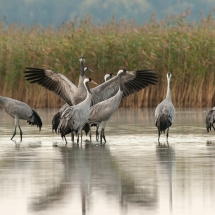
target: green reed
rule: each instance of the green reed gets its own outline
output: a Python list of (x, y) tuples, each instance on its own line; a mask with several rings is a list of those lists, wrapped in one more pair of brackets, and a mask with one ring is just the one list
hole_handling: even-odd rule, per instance
[(25, 80), (23, 72), (26, 67), (37, 67), (47, 69), (62, 73), (70, 79), (73, 83), (77, 84), (79, 76), (79, 60), (80, 56), (84, 56), (86, 63), (94, 72), (86, 75), (92, 77), (97, 83), (102, 83), (104, 74), (108, 72), (116, 73), (121, 67), (131, 70), (154, 68), (159, 75), (159, 83), (155, 86), (151, 86), (123, 100), (120, 106), (129, 107), (154, 107), (165, 98), (166, 92), (166, 73), (171, 72), (173, 76), (171, 82), (172, 100), (176, 107), (210, 107), (215, 105), (215, 63), (214, 59), (215, 53), (215, 21), (211, 15), (202, 19), (199, 24), (186, 22), (186, 17), (181, 15), (156, 21), (155, 17), (141, 26), (136, 25), (134, 21), (122, 20), (116, 23), (114, 19), (108, 22), (96, 25), (92, 24), (90, 15), (83, 20), (65, 23), (56, 30), (51, 26), (44, 28), (40, 26), (25, 26), (13, 24), (7, 27), (4, 23), (0, 23), (0, 73), (1, 95), (11, 97), (25, 102), (34, 107), (59, 107), (65, 102), (53, 93), (35, 84), (31, 84)]

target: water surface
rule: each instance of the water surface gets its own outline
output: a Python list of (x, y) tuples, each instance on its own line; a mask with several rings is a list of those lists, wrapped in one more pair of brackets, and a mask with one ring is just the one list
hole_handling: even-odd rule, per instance
[(157, 131), (154, 125), (154, 108), (150, 109), (119, 109), (107, 124), (106, 131), (107, 144), (102, 146), (95, 141), (95, 134), (91, 145), (84, 134), (82, 146), (72, 145), (69, 134), (67, 138), (69, 143), (65, 148), (65, 143), (59, 135), (51, 132), (51, 120), (57, 109), (37, 109), (43, 121), (42, 131), (38, 133), (38, 128), (29, 126), (25, 121), (20, 121), (23, 132), (23, 142), (19, 142), (20, 138), (18, 130), (13, 142), (10, 139), (14, 130), (14, 120), (0, 109), (0, 208), (1, 214), (40, 214), (48, 215), (59, 214), (63, 215), (72, 214), (108, 215), (145, 214), (153, 215), (158, 214), (189, 214), (215, 214), (215, 132), (213, 131), (207, 134), (204, 122), (208, 109), (177, 109), (175, 121), (170, 129), (169, 146), (165, 143), (165, 136), (161, 135), (161, 146), (157, 145)]

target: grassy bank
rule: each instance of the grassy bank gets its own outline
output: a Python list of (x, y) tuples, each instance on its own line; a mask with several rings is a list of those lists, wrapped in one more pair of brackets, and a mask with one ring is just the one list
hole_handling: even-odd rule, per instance
[(149, 87), (142, 91), (133, 95), (122, 101), (121, 106), (126, 107), (154, 107), (165, 97), (166, 91), (166, 73), (171, 72), (173, 76), (171, 81), (172, 99), (176, 107), (211, 107), (215, 105), (215, 21), (210, 14), (209, 17), (202, 18), (201, 22), (197, 24), (193, 23), (186, 23), (186, 17), (181, 16), (169, 18), (159, 21), (152, 17), (150, 21), (138, 27), (134, 22), (123, 20), (117, 24), (114, 20), (100, 25), (93, 25), (89, 16), (85, 20), (66, 23), (57, 29), (50, 27), (44, 29), (40, 26), (28, 27), (20, 25), (13, 25), (7, 26), (3, 23), (0, 24), (0, 73), (1, 95), (17, 99), (25, 102), (34, 107), (60, 107), (64, 102), (53, 93), (37, 85), (30, 84), (24, 80), (23, 72), (25, 67), (36, 67), (50, 69), (62, 73), (68, 77), (73, 83), (77, 84), (79, 75), (79, 64), (78, 60), (80, 56), (84, 56), (86, 60), (86, 64), (95, 72), (89, 75), (98, 83), (102, 83), (104, 74), (110, 72), (116, 74), (120, 67), (124, 67), (128, 70), (132, 70), (154, 68), (159, 75), (159, 83), (155, 86)]

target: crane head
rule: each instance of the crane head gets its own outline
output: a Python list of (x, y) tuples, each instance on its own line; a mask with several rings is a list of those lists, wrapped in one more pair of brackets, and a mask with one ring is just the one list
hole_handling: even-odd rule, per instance
[(117, 74), (118, 76), (120, 74), (125, 75), (126, 73), (126, 69), (120, 69)]
[(173, 76), (172, 75), (169, 71), (167, 74), (167, 79), (169, 79)]
[(97, 83), (92, 80), (92, 78), (88, 77), (86, 77), (84, 81), (85, 83), (89, 82), (90, 83), (94, 83), (92, 84), (99, 85)]
[(114, 75), (111, 73), (106, 73), (104, 77), (104, 80), (107, 81), (113, 77)]
[(84, 72), (88, 71), (93, 72), (88, 66), (85, 66), (84, 68)]
[(83, 62), (84, 64), (85, 60), (84, 57), (80, 57), (79, 62)]

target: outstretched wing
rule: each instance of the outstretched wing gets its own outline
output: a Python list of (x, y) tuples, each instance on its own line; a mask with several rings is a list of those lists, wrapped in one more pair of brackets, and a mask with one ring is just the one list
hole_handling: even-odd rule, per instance
[[(136, 71), (127, 71), (125, 76), (121, 77), (124, 84), (123, 94), (122, 98), (124, 98), (146, 87), (150, 85), (155, 85), (158, 80), (158, 75), (152, 70), (140, 70)], [(114, 77), (100, 85), (96, 87), (91, 89), (92, 93), (92, 105), (93, 105), (99, 102), (107, 99), (115, 95), (119, 89), (119, 83), (118, 76), (114, 76)]]
[(29, 68), (29, 67), (25, 69), (24, 73), (26, 74), (25, 76), (26, 80), (30, 81), (30, 83), (36, 83), (43, 86), (44, 87), (51, 91), (52, 91), (62, 98), (64, 100), (71, 106), (72, 104), (73, 98), (77, 89), (77, 87), (68, 79), (63, 75), (59, 73), (56, 73), (51, 70), (46, 70), (38, 68)]

